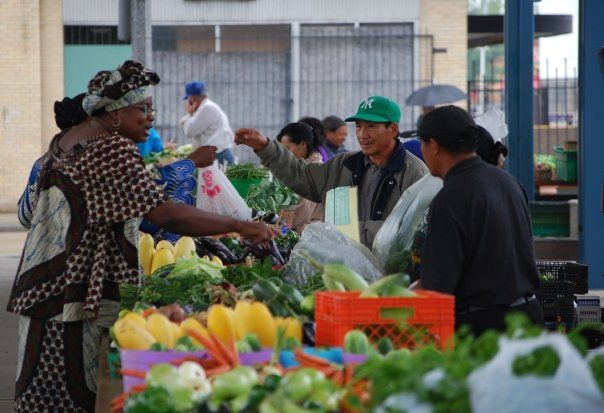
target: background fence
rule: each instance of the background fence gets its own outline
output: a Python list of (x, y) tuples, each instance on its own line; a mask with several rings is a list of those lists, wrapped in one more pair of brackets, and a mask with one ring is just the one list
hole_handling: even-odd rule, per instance
[[(228, 116), (232, 128), (255, 127), (268, 136), (274, 136), (286, 124), (303, 116), (322, 118), (329, 115), (335, 115), (343, 118), (355, 112), (360, 101), (370, 95), (379, 94), (386, 95), (397, 101), (404, 109), (404, 101), (416, 88), (430, 83), (432, 78), (432, 35), (413, 35), (412, 24), (390, 24), (386, 25), (328, 25), (302, 25), (298, 33), (292, 34), (291, 25), (256, 26), (188, 27), (153, 27), (153, 66), (163, 79), (155, 92), (155, 99), (158, 110), (155, 127), (164, 138), (174, 138), (181, 143), (185, 142), (179, 120), (183, 114), (184, 83), (194, 80), (205, 81), (210, 98), (219, 104)], [(417, 113), (410, 107), (403, 110), (402, 129), (413, 129)], [(256, 159), (244, 148), (236, 148), (241, 161), (247, 162)], [(346, 145), (351, 149), (359, 148), (351, 128)]]
[[(554, 77), (543, 79), (534, 79), (533, 107), (534, 139), (534, 153), (553, 154), (554, 146), (561, 146), (567, 141), (578, 141), (578, 80), (575, 72), (571, 75), (566, 72), (560, 77), (556, 69)], [(478, 76), (472, 76), (475, 80), (468, 81), (468, 108), (473, 115), (480, 114), (491, 107), (496, 106), (505, 111), (505, 101), (504, 78), (496, 74), (495, 64), (492, 62), (487, 70), (488, 76), (481, 80)]]

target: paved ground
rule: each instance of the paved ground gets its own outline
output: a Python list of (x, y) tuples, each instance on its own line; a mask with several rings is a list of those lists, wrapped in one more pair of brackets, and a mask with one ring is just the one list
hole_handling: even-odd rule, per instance
[(12, 401), (14, 389), (14, 383), (16, 371), (16, 342), (17, 316), (4, 311), (12, 285), (18, 264), (23, 243), (25, 239), (26, 232), (0, 232), (0, 337), (3, 337), (0, 341), (0, 412), (12, 412)]

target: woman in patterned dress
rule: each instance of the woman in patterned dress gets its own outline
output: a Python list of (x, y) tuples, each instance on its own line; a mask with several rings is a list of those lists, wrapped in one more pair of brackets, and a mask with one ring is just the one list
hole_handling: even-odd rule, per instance
[[(156, 183), (163, 188), (165, 195), (173, 201), (191, 205), (195, 204), (194, 192), (197, 182), (195, 174), (196, 168), (201, 168), (211, 165), (216, 157), (216, 147), (210, 146), (198, 147), (187, 159), (179, 160), (167, 165), (155, 164), (150, 170)], [(60, 130), (65, 130), (83, 123), (89, 117), (82, 107), (82, 102), (86, 94), (82, 93), (72, 98), (66, 97), (60, 102), (54, 103), (55, 121)], [(42, 156), (32, 166), (26, 187), (18, 202), (18, 215), (21, 225), (28, 229), (30, 228), (37, 189), (37, 184), (44, 156)], [(175, 242), (179, 239), (180, 235), (169, 232), (150, 223), (148, 219), (143, 219), (139, 227), (140, 231), (151, 234), (157, 241), (164, 240)]]
[(198, 236), (235, 231), (257, 243), (276, 235), (263, 224), (240, 221), (207, 213), (193, 207), (169, 201), (145, 168), (134, 142), (145, 140), (153, 121), (153, 111), (149, 88), (159, 82), (159, 77), (136, 62), (127, 61), (116, 70), (99, 72), (89, 84), (83, 107), (90, 116), (89, 120), (55, 136), (42, 163), (30, 228), (7, 308), (11, 312), (19, 314), (18, 361), (14, 408), (16, 412), (93, 412), (95, 404), (99, 350), (102, 333), (114, 322), (118, 312), (120, 283), (138, 284), (139, 276), (136, 245), (140, 220), (144, 216), (157, 226), (179, 234)]

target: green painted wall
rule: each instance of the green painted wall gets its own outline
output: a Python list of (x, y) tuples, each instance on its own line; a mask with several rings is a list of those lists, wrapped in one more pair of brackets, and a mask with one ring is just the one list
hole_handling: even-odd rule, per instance
[(110, 69), (111, 70), (116, 69), (118, 65), (132, 56), (132, 50), (130, 45), (69, 45), (64, 47), (64, 54), (65, 96), (72, 97), (80, 93), (85, 92), (89, 81), (98, 71)]

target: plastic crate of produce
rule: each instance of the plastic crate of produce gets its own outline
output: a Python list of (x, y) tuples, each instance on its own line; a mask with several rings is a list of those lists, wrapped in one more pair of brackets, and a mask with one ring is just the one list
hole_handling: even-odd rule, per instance
[(567, 182), (577, 182), (577, 150), (566, 150), (562, 147), (557, 146), (553, 148), (556, 161), (556, 174), (559, 180)]
[(577, 299), (577, 323), (601, 323), (601, 317), (600, 296), (578, 296)]
[(537, 266), (540, 277), (552, 278), (552, 280), (565, 281), (569, 281), (575, 284), (575, 294), (586, 294), (588, 291), (588, 266), (584, 264), (580, 264), (572, 261), (537, 261)]
[[(203, 351), (197, 352), (153, 351), (127, 350), (121, 349), (121, 368), (125, 370), (134, 370), (142, 372), (147, 372), (153, 365), (161, 363), (169, 363), (173, 361), (182, 359), (185, 357), (196, 357), (200, 358), (207, 357), (207, 353)], [(245, 353), (240, 355), (241, 365), (252, 365), (270, 361), (272, 354), (272, 349), (266, 349), (259, 352)], [(128, 376), (123, 376), (123, 383), (124, 391), (127, 392), (132, 387), (145, 381), (136, 377)]]
[(454, 296), (419, 289), (416, 297), (368, 298), (361, 298), (359, 292), (317, 292), (315, 296), (316, 300), (315, 314), (316, 332), (316, 346), (343, 346), (345, 334), (354, 329), (363, 330), (374, 344), (382, 337), (388, 337), (396, 348), (412, 348), (426, 344), (433, 344), (440, 348), (453, 346), (454, 324)]
[(574, 283), (567, 281), (555, 281), (541, 281), (540, 291), (537, 293), (537, 297), (543, 310), (545, 321), (552, 321), (560, 323), (564, 323), (570, 328), (573, 323), (575, 314), (574, 307)]

